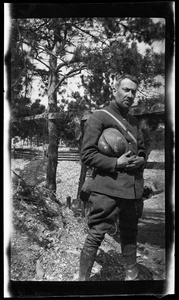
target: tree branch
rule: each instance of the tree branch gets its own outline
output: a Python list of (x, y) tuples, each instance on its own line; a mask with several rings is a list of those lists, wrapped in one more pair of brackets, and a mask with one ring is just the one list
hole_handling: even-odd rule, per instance
[(93, 35), (87, 31), (78, 27), (77, 25), (71, 25), (81, 31), (90, 36), (94, 39), (98, 39), (101, 43), (106, 45), (109, 46), (109, 45), (105, 43), (105, 42), (100, 40), (100, 38)]
[[(37, 56), (33, 58), (35, 59), (42, 63), (43, 64), (49, 69), (52, 71), (53, 70), (49, 67), (51, 66), (49, 66), (41, 60), (38, 58), (37, 59), (38, 53), (36, 47), (29, 43), (25, 41), (22, 41), (22, 42), (31, 47), (34, 49), (35, 49), (36, 54)], [(37, 46), (37, 48), (42, 49), (41, 47)]]
[(67, 74), (65, 74), (61, 80), (60, 79), (57, 85), (56, 85), (54, 89), (49, 96), (56, 91), (66, 78), (69, 78), (74, 76), (80, 74), (83, 68), (86, 68), (84, 67), (86, 66), (82, 67), (78, 69), (69, 71)]
[(139, 94), (140, 93), (147, 98), (148, 98), (148, 96), (140, 90), (138, 89)]
[[(58, 55), (56, 55), (48, 49), (45, 47), (37, 45), (36, 47), (29, 43), (25, 41), (21, 41), (24, 43), (33, 48), (37, 52), (37, 48), (42, 50), (43, 51), (48, 53), (49, 54), (54, 56), (55, 58), (60, 59)], [(46, 66), (46, 67), (52, 71), (52, 69), (46, 64), (38, 58), (37, 59), (38, 54), (39, 53), (35, 54), (37, 55), (34, 59), (38, 60), (40, 62)], [(65, 67), (65, 63), (63, 63), (64, 65)]]
[(44, 65), (50, 70), (52, 71), (52, 70), (48, 65), (38, 58), (36, 57), (33, 58), (40, 62)]
[[(68, 65), (68, 63), (64, 61), (62, 62), (64, 63), (59, 64), (56, 69), (56, 72), (58, 72), (60, 68), (61, 68)], [(62, 60), (61, 57), (60, 59)]]
[(49, 20), (43, 21), (45, 22), (39, 25), (39, 26), (34, 29), (31, 28), (31, 31), (34, 32), (38, 31), (41, 27), (48, 24), (51, 20), (52, 19), (47, 19)]

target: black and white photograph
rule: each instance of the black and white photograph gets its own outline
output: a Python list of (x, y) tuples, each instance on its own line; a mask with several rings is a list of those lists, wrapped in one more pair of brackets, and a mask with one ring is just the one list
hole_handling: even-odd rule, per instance
[(174, 2), (154, 2), (98, 3), (83, 4), (73, 3), (62, 4), (51, 3), (4, 3), (4, 10), (4, 200), (4, 297), (79, 297), (150, 295), (160, 297), (170, 294), (175, 294), (174, 250), (175, 246), (174, 222), (174, 156), (175, 152), (174, 99)]

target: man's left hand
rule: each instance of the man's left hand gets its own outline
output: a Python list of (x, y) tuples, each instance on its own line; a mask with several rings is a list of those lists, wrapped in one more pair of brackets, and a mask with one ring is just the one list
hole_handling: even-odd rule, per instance
[(144, 165), (145, 161), (146, 160), (142, 157), (138, 157), (140, 156), (132, 155), (134, 156), (131, 156), (129, 160), (129, 164), (127, 165), (125, 169), (128, 170), (135, 170), (139, 168)]

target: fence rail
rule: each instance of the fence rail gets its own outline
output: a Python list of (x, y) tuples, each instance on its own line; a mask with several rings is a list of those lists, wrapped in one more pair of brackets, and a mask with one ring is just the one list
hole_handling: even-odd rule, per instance
[[(12, 155), (10, 156), (15, 159), (41, 159), (45, 157), (45, 152), (41, 150), (26, 149), (20, 148), (16, 148), (11, 151)], [(79, 154), (78, 150), (74, 149), (72, 149), (68, 151), (60, 150), (58, 152), (58, 161), (79, 161)], [(165, 168), (165, 164), (164, 162), (148, 161), (146, 167), (148, 169), (157, 169), (164, 170)]]
[[(46, 154), (45, 151), (39, 150), (28, 149), (16, 148), (11, 151), (12, 155), (11, 154), (12, 158), (17, 159), (40, 159), (44, 158)], [(62, 151), (58, 151), (58, 161), (79, 161), (79, 152), (76, 150), (72, 150), (68, 151), (60, 150)]]

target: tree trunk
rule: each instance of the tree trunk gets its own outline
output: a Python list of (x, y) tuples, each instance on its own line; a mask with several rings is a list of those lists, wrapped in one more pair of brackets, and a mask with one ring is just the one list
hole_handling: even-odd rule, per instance
[(57, 132), (56, 121), (54, 120), (49, 120), (48, 124), (49, 142), (48, 151), (47, 170), (47, 188), (53, 191), (54, 192), (56, 192), (56, 175), (58, 156), (58, 141)]
[[(57, 130), (56, 119), (49, 119), (48, 122), (48, 130), (49, 144), (48, 151), (47, 170), (46, 185), (48, 189), (54, 192), (56, 192), (56, 174), (58, 158), (58, 137)], [(57, 112), (57, 93), (55, 89), (55, 88), (57, 84), (57, 77), (55, 71), (57, 63), (57, 58), (51, 55), (50, 59), (49, 59), (51, 70), (49, 76), (48, 97), (48, 112), (50, 113)]]

